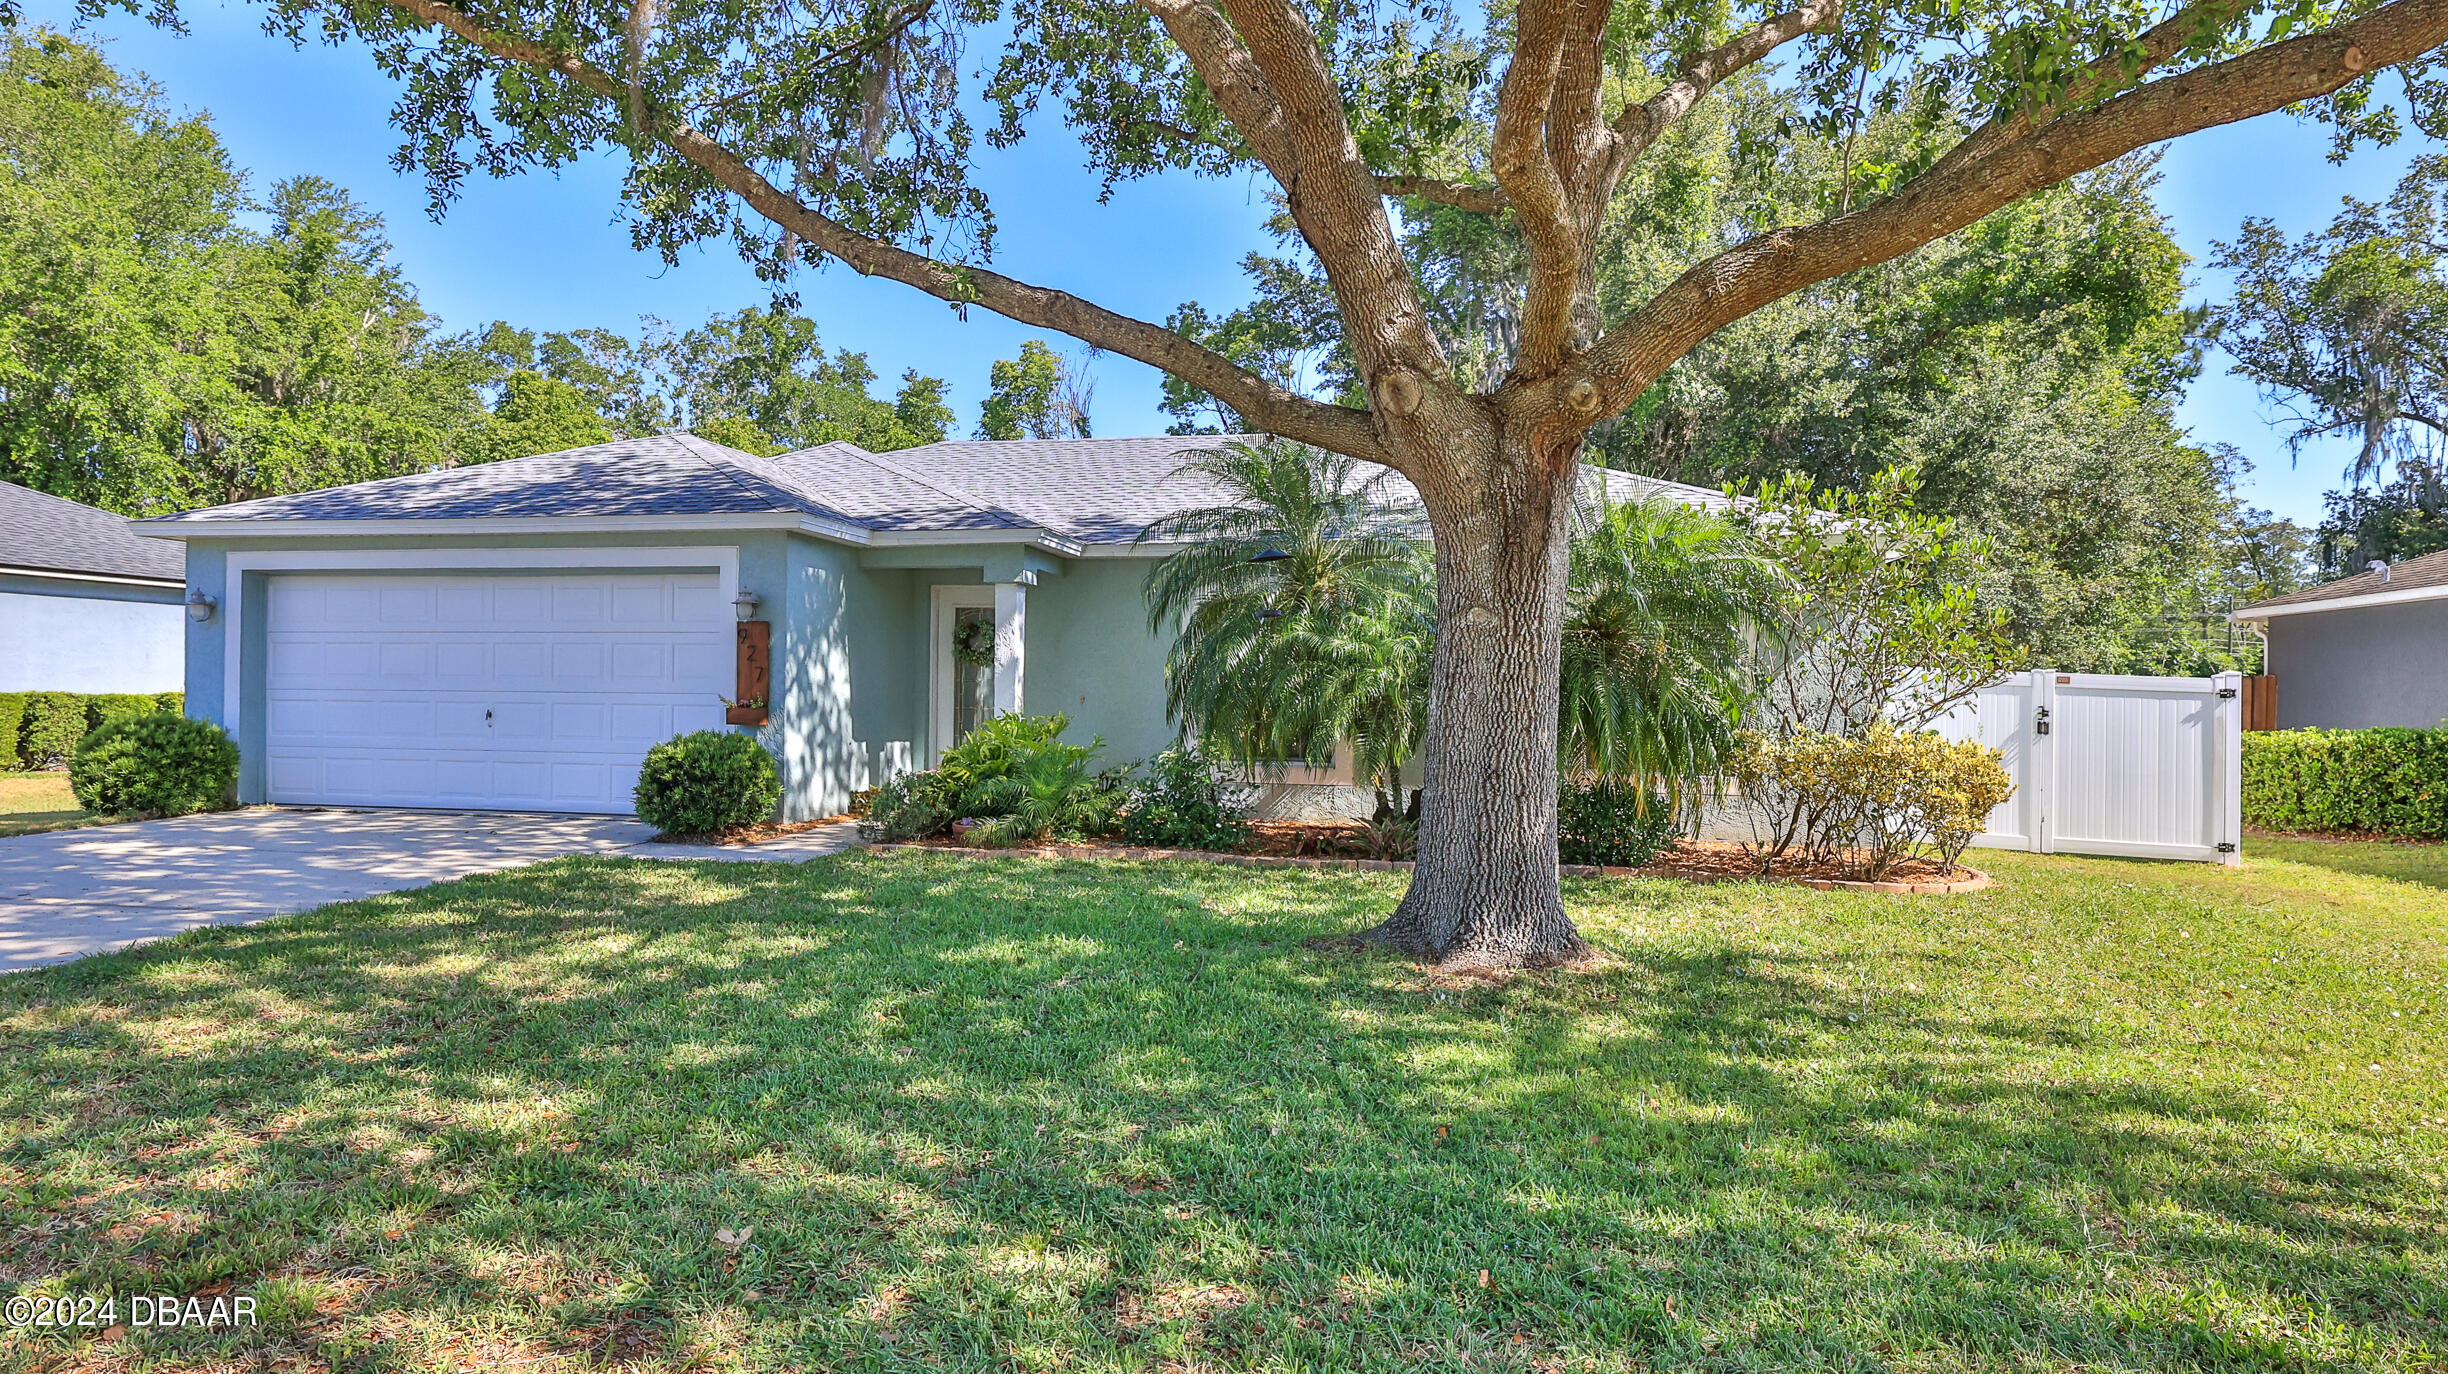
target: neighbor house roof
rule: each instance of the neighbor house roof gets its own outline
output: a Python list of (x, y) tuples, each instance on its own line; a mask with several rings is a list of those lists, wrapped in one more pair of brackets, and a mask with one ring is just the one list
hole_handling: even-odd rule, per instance
[[(569, 517), (797, 516), (827, 522), (836, 534), (858, 531), (913, 541), (989, 537), (1000, 531), (1082, 545), (1126, 545), (1158, 518), (1227, 499), (1223, 488), (1181, 468), (1191, 455), (1247, 436), (945, 442), (878, 455), (840, 441), (764, 460), (682, 432), (193, 511), (146, 522), (147, 527), (176, 538), (182, 525), (281, 527), (294, 522)], [(1719, 492), (1608, 471), (1602, 478), (1618, 500), (1663, 491), (1689, 504), (1721, 508), (1726, 498)]]
[(2271, 616), (2349, 609), (2373, 605), (2448, 597), (2448, 550), (2408, 559), (2388, 566), (2385, 572), (2367, 571), (2246, 606), (2234, 613), (2234, 620), (2256, 620)]
[(125, 517), (10, 483), (0, 482), (0, 570), (184, 584), (184, 556), (177, 547), (136, 536)]

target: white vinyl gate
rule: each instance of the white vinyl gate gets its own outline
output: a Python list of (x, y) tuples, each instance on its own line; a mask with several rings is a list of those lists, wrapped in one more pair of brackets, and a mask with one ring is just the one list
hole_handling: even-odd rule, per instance
[(1931, 727), (1951, 740), (1974, 739), (2000, 750), (2017, 792), (1991, 814), (1987, 830), (1974, 843), (1988, 847), (2241, 863), (2241, 674), (2202, 678), (2077, 674), (2037, 669), (1985, 688)]

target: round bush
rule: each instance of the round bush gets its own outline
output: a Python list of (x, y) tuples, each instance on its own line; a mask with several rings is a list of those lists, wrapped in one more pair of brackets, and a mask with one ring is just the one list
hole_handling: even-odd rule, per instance
[(162, 713), (115, 719), (85, 735), (76, 747), (70, 763), (70, 785), (79, 805), (90, 811), (112, 815), (175, 816), (233, 806), (239, 763), (238, 749), (223, 729), (210, 722)]
[(669, 835), (715, 834), (769, 819), (781, 795), (780, 779), (772, 757), (752, 735), (701, 730), (657, 744), (645, 756), (633, 795), (637, 816)]
[(1564, 863), (1632, 867), (1644, 866), (1675, 839), (1680, 824), (1674, 808), (1666, 799), (1629, 783), (1606, 780), (1577, 781), (1565, 779), (1559, 794), (1559, 857)]

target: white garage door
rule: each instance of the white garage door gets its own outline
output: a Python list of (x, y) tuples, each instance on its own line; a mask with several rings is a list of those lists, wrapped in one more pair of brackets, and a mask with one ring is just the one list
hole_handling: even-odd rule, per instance
[(268, 795), (274, 802), (628, 813), (637, 766), (648, 746), (684, 731), (720, 727), (734, 662), (732, 613), (712, 572), (396, 576), (287, 574), (270, 579), (266, 687)]

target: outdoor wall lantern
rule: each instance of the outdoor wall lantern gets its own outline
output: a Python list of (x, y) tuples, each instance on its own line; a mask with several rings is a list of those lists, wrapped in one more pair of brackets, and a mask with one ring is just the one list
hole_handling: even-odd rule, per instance
[(749, 622), (754, 618), (761, 601), (760, 596), (743, 588), (731, 603), (740, 622)]
[(196, 623), (209, 622), (213, 617), (217, 607), (217, 599), (199, 590), (190, 592), (184, 603), (188, 617)]

